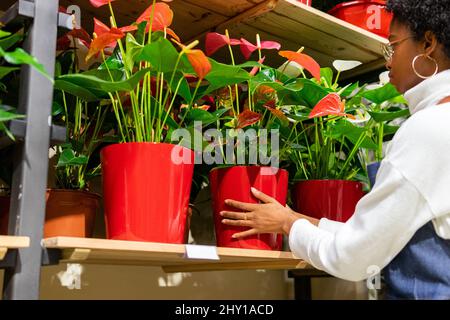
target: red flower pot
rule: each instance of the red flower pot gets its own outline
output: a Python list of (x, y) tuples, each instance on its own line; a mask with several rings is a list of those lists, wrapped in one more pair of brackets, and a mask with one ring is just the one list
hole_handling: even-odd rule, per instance
[(350, 1), (339, 4), (330, 10), (328, 13), (340, 19), (381, 36), (387, 38), (389, 34), (389, 29), (392, 18), (392, 14), (385, 10), (386, 1), (378, 0), (371, 0), (363, 1)]
[[(101, 197), (97, 194), (85, 191), (75, 190), (49, 189), (46, 193), (46, 213), (43, 238), (47, 238), (60, 236), (75, 237), (86, 237), (88, 238), (93, 236), (95, 215), (100, 206), (100, 201)], [(10, 197), (0, 196), (0, 234), (8, 234), (8, 228), (10, 201)]]
[[(108, 239), (172, 243), (184, 243), (187, 213), (194, 167), (194, 153), (190, 150), (180, 146), (162, 143), (125, 143), (108, 146), (101, 151), (101, 157), (103, 177), (104, 206), (107, 231)], [(185, 161), (180, 161), (179, 156), (184, 156)]]
[(292, 194), (292, 199), (297, 212), (319, 219), (324, 218), (345, 223), (353, 214), (357, 203), (364, 195), (361, 183), (356, 181), (334, 180), (307, 180), (295, 184)]
[(312, 0), (296, 0), (299, 2), (306, 5), (311, 6)]
[(233, 239), (232, 234), (246, 230), (249, 228), (228, 226), (221, 222), (223, 218), (220, 214), (221, 211), (240, 211), (225, 204), (225, 199), (231, 199), (243, 202), (254, 203), (260, 202), (251, 195), (250, 187), (253, 187), (274, 198), (284, 206), (286, 201), (288, 182), (288, 171), (270, 167), (248, 166), (233, 166), (235, 167), (213, 169), (210, 173), (210, 182), (214, 215), (217, 246), (222, 247), (227, 247), (268, 250), (282, 250), (282, 235), (273, 233), (271, 234), (261, 234), (247, 237), (243, 239)]

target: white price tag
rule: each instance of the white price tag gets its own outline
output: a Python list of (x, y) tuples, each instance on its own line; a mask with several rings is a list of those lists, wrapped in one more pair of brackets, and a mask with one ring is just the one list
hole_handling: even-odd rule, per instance
[(213, 246), (197, 245), (187, 245), (185, 246), (186, 248), (185, 257), (192, 259), (214, 260), (220, 260), (220, 259), (217, 253), (217, 247)]

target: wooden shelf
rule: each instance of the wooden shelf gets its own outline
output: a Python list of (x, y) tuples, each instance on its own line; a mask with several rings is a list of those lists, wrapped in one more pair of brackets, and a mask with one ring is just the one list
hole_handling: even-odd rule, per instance
[(216, 248), (220, 260), (206, 260), (190, 259), (185, 257), (186, 245), (127, 241), (60, 237), (43, 239), (43, 246), (50, 249), (62, 249), (62, 258), (61, 262), (99, 264), (160, 266), (166, 273), (223, 270), (258, 269), (297, 269), (312, 268), (304, 261), (297, 258), (290, 252), (255, 250), (228, 248)]
[[(255, 37), (258, 32), (263, 40), (272, 40), (280, 42), (284, 50), (298, 50), (301, 46), (306, 47), (304, 52), (314, 57), (322, 67), (331, 66), (333, 61), (337, 59), (362, 61), (363, 65), (343, 75), (341, 79), (350, 76), (354, 76), (383, 68), (385, 63), (382, 55), (381, 44), (388, 41), (384, 38), (355, 26), (316, 9), (292, 0), (183, 0), (170, 3), (175, 13), (173, 28), (185, 43), (198, 38), (203, 44), (204, 36), (207, 32), (215, 31), (223, 33), (227, 28), (233, 38), (245, 38), (252, 42), (256, 42)], [(125, 1), (117, 1), (113, 3), (118, 21), (123, 25), (132, 23), (148, 5), (148, 0), (135, 0), (132, 7)], [(109, 11), (107, 7), (96, 9), (91, 6), (88, 0), (71, 1), (67, 0), (61, 0), (61, 5), (78, 4), (82, 10), (82, 25), (89, 30), (94, 16), (105, 22), (109, 21)], [(266, 63), (272, 66), (281, 65), (284, 61), (275, 51), (265, 51)], [(228, 51), (224, 48), (213, 57), (221, 61), (229, 61)], [(240, 56), (235, 48), (236, 56)], [(238, 62), (243, 62), (238, 58)]]
[(30, 241), (28, 237), (8, 236), (0, 236), (0, 260), (3, 260), (8, 250), (13, 249), (24, 248), (29, 247), (30, 243)]
[[(331, 66), (333, 61), (337, 59), (362, 61), (363, 65), (343, 75), (341, 79), (358, 75), (383, 68), (385, 63), (382, 55), (381, 44), (388, 41), (379, 36), (336, 18), (326, 13), (292, 0), (183, 0), (169, 3), (175, 13), (173, 28), (185, 43), (198, 38), (203, 44), (204, 36), (207, 32), (215, 31), (223, 33), (227, 28), (233, 38), (245, 38), (252, 42), (256, 42), (255, 36), (258, 32), (263, 40), (272, 40), (280, 42), (285, 50), (298, 50), (301, 46), (306, 47), (304, 52), (314, 57), (322, 67)], [(81, 8), (82, 26), (92, 32), (93, 16), (107, 23), (110, 15), (108, 6), (96, 9), (90, 5), (89, 0), (60, 0), (62, 6), (77, 5)], [(132, 23), (145, 10), (150, 1), (145, 0), (135, 0), (131, 7), (128, 1), (117, 1), (113, 3), (115, 14), (119, 24), (124, 25)], [(273, 51), (265, 51), (266, 63), (272, 66), (280, 65), (284, 60)], [(224, 62), (229, 60), (227, 49), (222, 49), (213, 57)], [(9, 7), (16, 0), (2, 0), (0, 10)], [(238, 62), (243, 62), (238, 58)]]

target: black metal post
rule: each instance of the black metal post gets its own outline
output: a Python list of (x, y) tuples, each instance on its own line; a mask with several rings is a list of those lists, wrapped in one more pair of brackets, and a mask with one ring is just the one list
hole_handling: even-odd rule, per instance
[[(21, 76), (20, 100), (18, 111), (26, 116), (26, 131), (24, 141), (18, 144), (13, 178), (10, 214), (9, 234), (13, 235), (30, 237), (30, 247), (18, 250), (15, 267), (5, 270), (4, 299), (39, 299), (39, 286), (42, 257), (41, 242), (45, 217), (45, 196), (47, 184), (49, 142), (51, 129), (51, 112), (53, 93), (53, 85), (50, 80), (28, 66), (23, 66)], [(37, 58), (52, 77), (54, 73), (59, 0), (34, 0), (34, 12), (31, 26), (24, 49)]]

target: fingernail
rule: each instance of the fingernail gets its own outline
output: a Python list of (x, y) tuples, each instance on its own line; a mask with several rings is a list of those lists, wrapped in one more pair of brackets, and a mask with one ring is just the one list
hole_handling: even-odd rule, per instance
[(225, 201), (225, 204), (228, 204), (229, 202), (229, 200), (227, 198)]
[(252, 187), (251, 186), (251, 191), (254, 192), (258, 192), (258, 190), (256, 188)]
[(235, 236), (233, 233), (232, 238), (236, 238), (236, 234)]
[(224, 212), (220, 212), (220, 215), (223, 216), (224, 214)]

